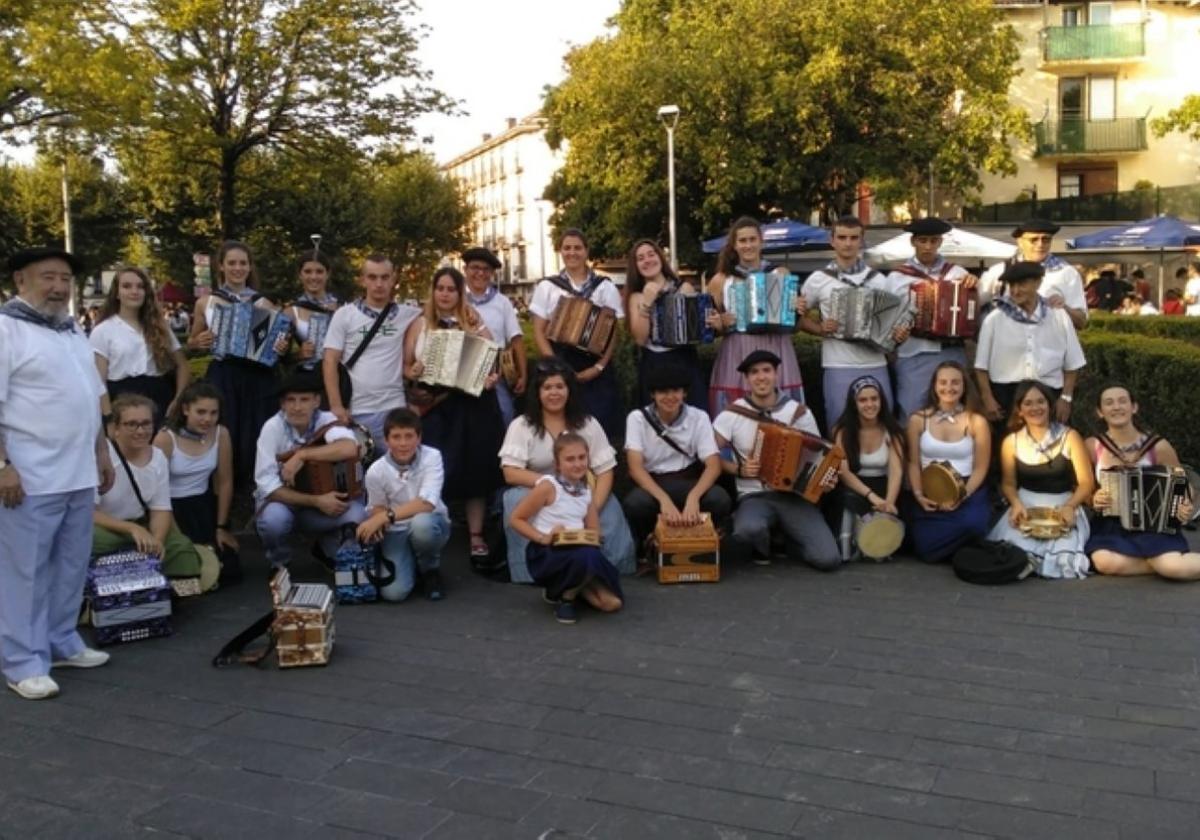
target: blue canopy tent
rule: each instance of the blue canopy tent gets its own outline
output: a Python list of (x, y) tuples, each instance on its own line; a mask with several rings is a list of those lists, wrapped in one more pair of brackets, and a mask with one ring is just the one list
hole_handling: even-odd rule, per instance
[(1068, 240), (1068, 248), (1077, 251), (1105, 252), (1120, 255), (1158, 251), (1159, 256), (1158, 269), (1158, 306), (1162, 306), (1165, 282), (1165, 256), (1167, 251), (1179, 251), (1200, 246), (1200, 223), (1183, 220), (1173, 216), (1163, 215), (1128, 224), (1115, 226)]
[[(785, 219), (763, 225), (764, 252), (814, 250), (824, 249), (830, 247), (829, 232), (825, 229)], [(702, 251), (707, 254), (717, 254), (726, 241), (726, 235), (702, 241)]]

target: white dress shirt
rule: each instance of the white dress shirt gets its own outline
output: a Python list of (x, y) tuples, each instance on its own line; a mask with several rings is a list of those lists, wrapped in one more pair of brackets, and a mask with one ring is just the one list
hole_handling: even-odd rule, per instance
[[(907, 265), (924, 272), (929, 279), (940, 279), (960, 282), (969, 276), (969, 272), (961, 266), (952, 263), (942, 274), (943, 266), (947, 265), (941, 257), (932, 269), (921, 264), (914, 259), (907, 261)], [(934, 353), (942, 351), (942, 342), (935, 339), (914, 336), (910, 336), (896, 348), (896, 353), (899, 358), (909, 358), (922, 353)], [(908, 302), (912, 285), (923, 280), (900, 271), (893, 271), (887, 275), (885, 289)]]
[[(433, 506), (435, 515), (448, 516), (447, 509), (441, 497), (444, 481), (444, 464), (440, 451), (421, 444), (411, 464), (402, 465), (395, 461), (388, 452), (368, 469), (365, 481), (369, 509), (379, 506), (395, 508), (418, 498)], [(409, 526), (411, 519), (404, 519), (388, 525), (388, 531), (405, 531)]]
[[(710, 456), (718, 453), (712, 424), (706, 412), (684, 404), (674, 422), (665, 426), (665, 434), (688, 455), (682, 454), (663, 439), (647, 419), (640, 408), (627, 416), (625, 450), (636, 451), (642, 454), (645, 469), (652, 474), (670, 473), (686, 469), (695, 461), (703, 461)], [(650, 410), (653, 414), (656, 410), (651, 406)]]
[[(874, 269), (867, 268), (855, 274), (833, 274), (829, 268), (813, 272), (805, 281), (801, 290), (808, 307), (818, 306), (822, 320), (837, 318), (833, 308), (833, 292), (839, 288), (860, 287), (887, 290), (886, 278)], [(822, 338), (821, 349), (822, 366), (828, 368), (874, 368), (886, 365), (886, 358), (883, 352), (863, 342), (849, 341), (826, 336)]]
[(1037, 380), (1054, 389), (1062, 389), (1064, 371), (1079, 370), (1085, 366), (1086, 361), (1074, 327), (1067, 312), (1063, 309), (1043, 305), (1036, 323), (1026, 324), (1009, 317), (1003, 310), (995, 309), (986, 316), (979, 331), (974, 368), (987, 371), (991, 382), (1009, 384), (1028, 379)]
[[(284, 485), (280, 475), (281, 465), (275, 457), (307, 442), (307, 434), (297, 433), (286, 420), (282, 412), (276, 412), (263, 426), (258, 438), (254, 473), (256, 488), (255, 497), (260, 503), (268, 498), (270, 494)], [(328, 444), (343, 440), (358, 441), (353, 431), (343, 425), (335, 425), (324, 434), (324, 443)], [(330, 423), (337, 423), (337, 417), (330, 412), (317, 411), (310, 427), (310, 433)]]

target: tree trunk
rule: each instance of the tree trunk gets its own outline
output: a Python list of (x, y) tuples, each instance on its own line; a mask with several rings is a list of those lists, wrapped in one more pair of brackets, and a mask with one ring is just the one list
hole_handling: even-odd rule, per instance
[(240, 158), (240, 154), (233, 150), (227, 149), (222, 151), (221, 166), (219, 180), (219, 223), (222, 239), (227, 240), (235, 239), (237, 235), (235, 220), (236, 184), (236, 171)]

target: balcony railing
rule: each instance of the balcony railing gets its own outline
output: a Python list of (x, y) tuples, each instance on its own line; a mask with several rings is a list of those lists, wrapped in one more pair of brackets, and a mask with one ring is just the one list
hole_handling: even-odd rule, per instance
[(1147, 146), (1146, 118), (1115, 118), (1107, 120), (1066, 119), (1062, 120), (1046, 119), (1035, 126), (1036, 149), (1035, 154), (1039, 156), (1102, 153), (1131, 152), (1145, 150)]
[(1044, 30), (1044, 61), (1049, 62), (1084, 61), (1138, 58), (1145, 57), (1144, 23), (1133, 24), (1084, 26), (1063, 26), (1049, 27)]
[(1056, 221), (1075, 222), (1102, 222), (1135, 221), (1165, 214), (1191, 219), (1200, 218), (1200, 185), (1184, 185), (1172, 187), (1157, 187), (1129, 191), (1063, 198), (1040, 199), (1034, 198), (1008, 203), (996, 203), (964, 208), (963, 219), (970, 223), (1014, 223), (1037, 217)]

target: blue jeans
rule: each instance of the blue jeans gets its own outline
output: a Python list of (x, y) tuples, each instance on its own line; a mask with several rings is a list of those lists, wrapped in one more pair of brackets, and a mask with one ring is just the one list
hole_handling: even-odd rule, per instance
[[(632, 574), (636, 568), (635, 546), (632, 534), (622, 509), (615, 495), (610, 495), (600, 512), (599, 523), (602, 542), (601, 550), (610, 563), (622, 574)], [(512, 583), (532, 583), (533, 579), (528, 570), (526, 558), (526, 547), (529, 541), (509, 526), (513, 510), (521, 500), (532, 490), (528, 487), (507, 487), (503, 493), (503, 506), (508, 563)]]
[(381, 599), (397, 602), (405, 600), (412, 591), (415, 581), (415, 571), (418, 567), (422, 573), (439, 569), (442, 550), (449, 540), (451, 528), (448, 518), (439, 513), (420, 513), (411, 518), (406, 530), (386, 532), (382, 545), (382, 552), (385, 558), (395, 564), (395, 578), (391, 584), (379, 589)]
[(291, 558), (290, 534), (295, 530), (310, 534), (316, 534), (323, 550), (332, 559), (341, 541), (340, 529), (346, 525), (355, 526), (367, 517), (367, 513), (361, 501), (353, 499), (344, 513), (338, 517), (331, 517), (314, 508), (293, 507), (279, 502), (267, 502), (256, 519), (256, 529), (263, 544), (267, 561), (273, 567), (287, 566)]

